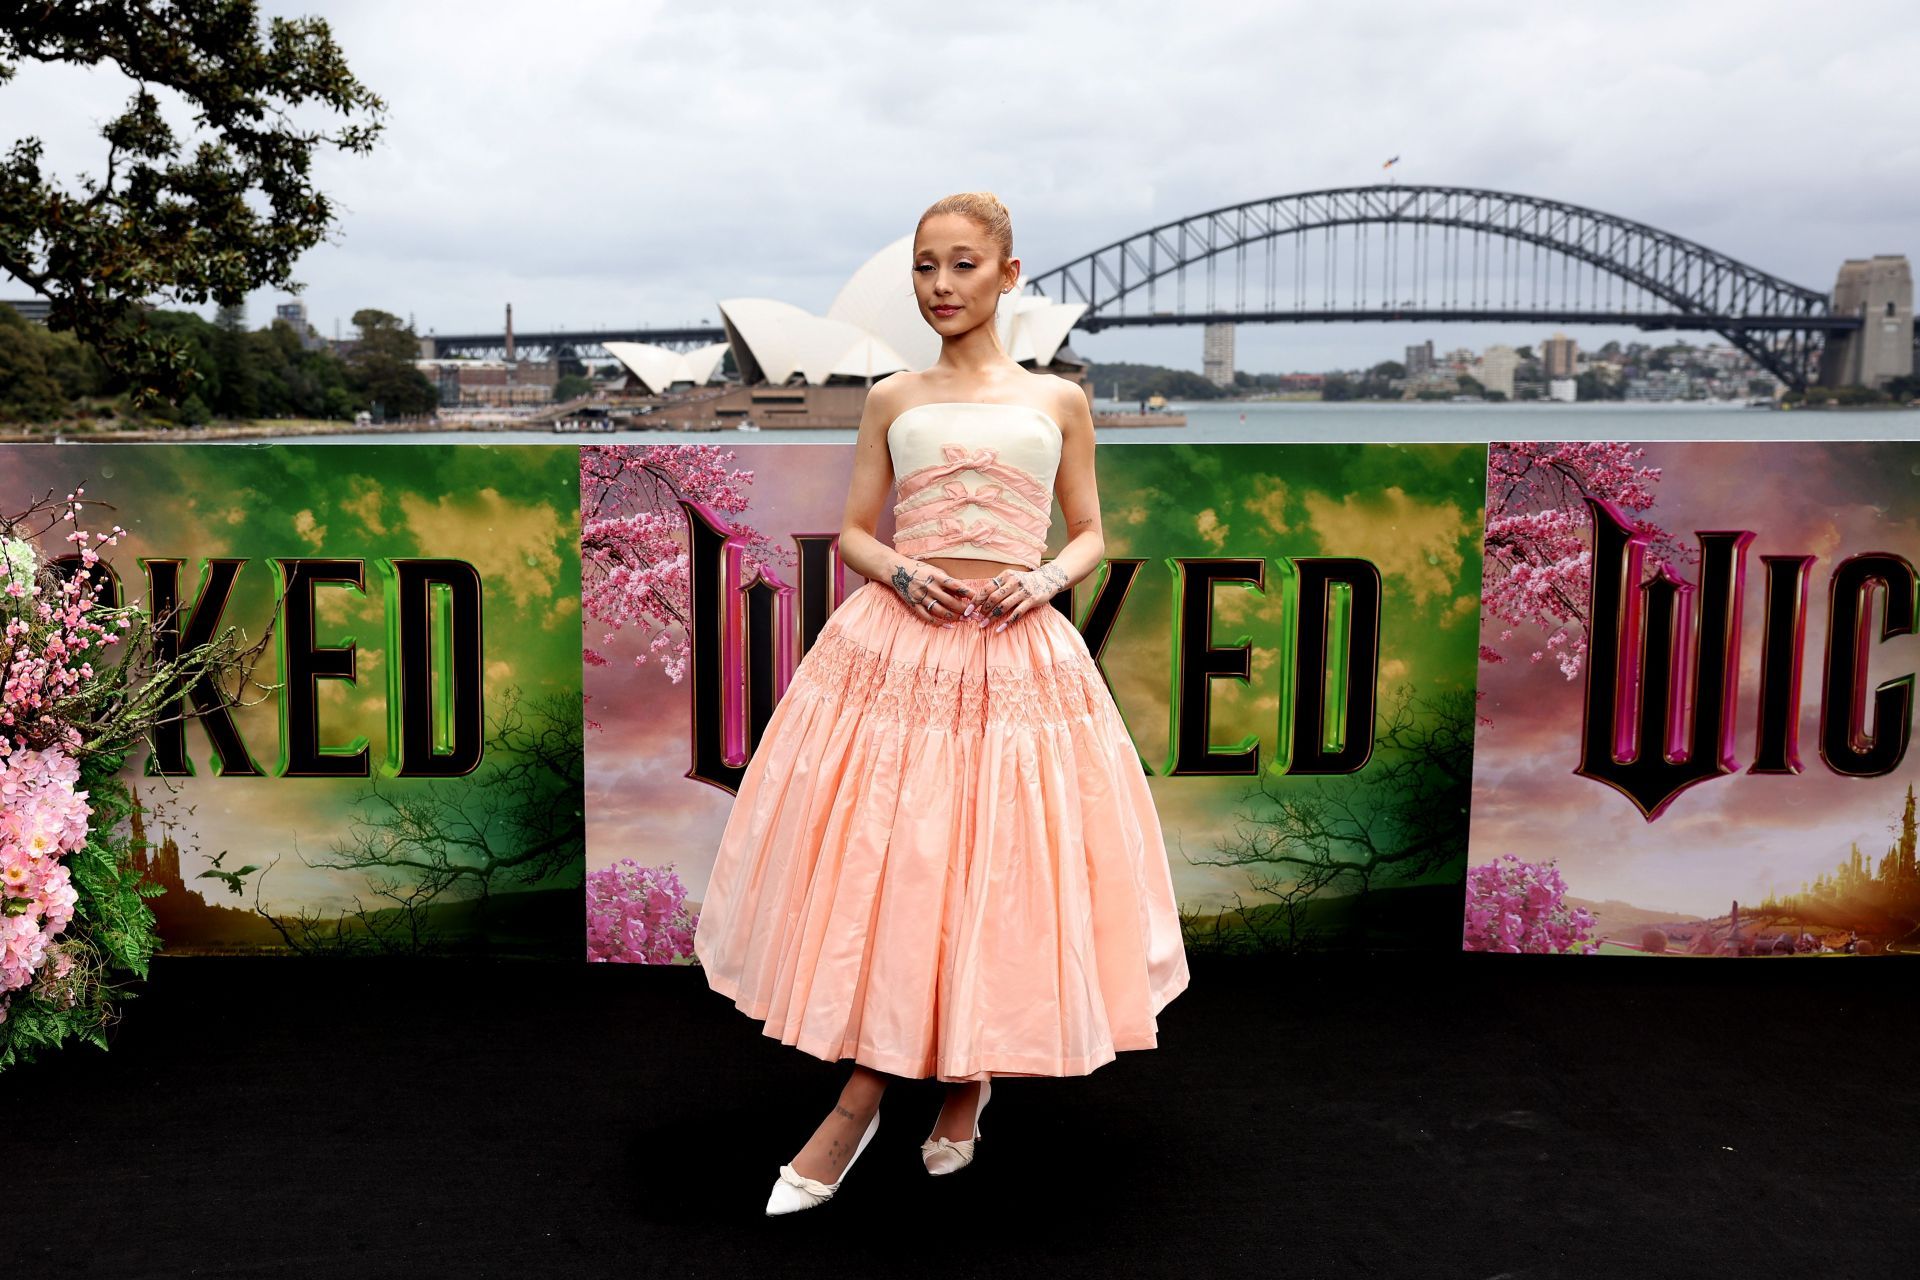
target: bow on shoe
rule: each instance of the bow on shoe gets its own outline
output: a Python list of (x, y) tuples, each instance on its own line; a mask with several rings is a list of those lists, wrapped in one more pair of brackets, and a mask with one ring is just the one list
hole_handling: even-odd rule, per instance
[(829, 1198), (837, 1191), (837, 1184), (829, 1184), (798, 1174), (790, 1164), (783, 1164), (778, 1171), (781, 1180), (822, 1200)]
[(976, 1138), (954, 1141), (942, 1135), (922, 1143), (923, 1162), (930, 1174), (939, 1175), (949, 1174), (972, 1164), (975, 1152)]

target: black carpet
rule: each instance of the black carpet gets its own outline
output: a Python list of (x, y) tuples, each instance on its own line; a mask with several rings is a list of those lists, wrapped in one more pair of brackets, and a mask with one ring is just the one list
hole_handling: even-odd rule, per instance
[(1162, 1014), (1160, 1049), (1123, 1055), (1084, 1079), (1001, 1081), (985, 1114), (977, 1163), (949, 1179), (928, 1178), (916, 1152), (938, 1109), (937, 1084), (907, 1081), (889, 1090), (879, 1133), (830, 1204), (777, 1220), (761, 1213), (774, 1175), (828, 1109), (845, 1071), (775, 1042), (688, 968), (162, 958), (104, 1054), (84, 1046), (0, 1075), (0, 1276), (985, 1276), (1552, 1277), (1894, 1276), (1920, 1264), (1920, 1028), (1913, 992), (1920, 970), (1896, 959), (1847, 961), (1429, 956), (1246, 962), (1193, 955), (1194, 984)]

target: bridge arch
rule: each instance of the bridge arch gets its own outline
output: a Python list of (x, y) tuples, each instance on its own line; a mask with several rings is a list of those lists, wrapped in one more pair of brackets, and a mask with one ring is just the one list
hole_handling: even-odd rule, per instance
[[(1201, 322), (1304, 322), (1390, 320), (1531, 321), (1717, 331), (1788, 385), (1805, 388), (1825, 334), (1859, 328), (1861, 317), (1834, 315), (1827, 294), (1792, 283), (1686, 238), (1630, 219), (1561, 201), (1468, 187), (1379, 184), (1272, 196), (1199, 213), (1136, 233), (1027, 279), (1026, 287), (1057, 301), (1087, 304), (1078, 328)], [(1265, 248), (1266, 307), (1247, 305), (1247, 271), (1255, 248)], [(1199, 311), (1186, 309), (1187, 273), (1204, 270), (1207, 302)], [(1233, 265), (1235, 306), (1217, 306), (1218, 266)], [(1276, 267), (1274, 245), (1292, 238), (1291, 288)], [(1178, 295), (1177, 310), (1158, 308), (1159, 292), (1171, 280)], [(1351, 238), (1347, 264), (1340, 263), (1342, 241)], [(1350, 272), (1353, 293), (1340, 295)]]

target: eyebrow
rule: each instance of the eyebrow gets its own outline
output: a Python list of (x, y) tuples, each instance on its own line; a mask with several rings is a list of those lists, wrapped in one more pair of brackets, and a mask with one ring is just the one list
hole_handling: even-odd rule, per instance
[[(951, 246), (955, 252), (966, 252), (971, 253), (977, 251), (973, 246), (962, 244)], [(915, 257), (933, 253), (934, 250), (927, 248), (923, 248), (916, 251)]]

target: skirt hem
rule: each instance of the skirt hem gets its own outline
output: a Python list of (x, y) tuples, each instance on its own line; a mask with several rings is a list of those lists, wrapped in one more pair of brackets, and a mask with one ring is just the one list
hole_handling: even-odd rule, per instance
[[(1084, 1076), (1115, 1060), (1118, 1053), (1158, 1048), (1158, 1028), (1136, 1037), (1119, 1037), (1086, 1055), (1066, 1059), (1029, 1054), (983, 1054), (984, 1063), (966, 1072), (942, 1072), (924, 1056), (879, 1050), (869, 1045), (830, 1045), (817, 1038), (798, 1036), (791, 1038), (770, 1025), (767, 1011), (757, 1012), (739, 1000), (737, 992), (728, 990), (722, 979), (702, 965), (710, 988), (730, 1000), (736, 1009), (761, 1024), (762, 1034), (828, 1063), (850, 1060), (876, 1071), (906, 1079), (933, 1079), (955, 1083), (991, 1077), (1014, 1076), (1061, 1078)], [(1177, 984), (1152, 1004), (1148, 1017), (1154, 1018), (1190, 985), (1190, 972), (1183, 969)]]

